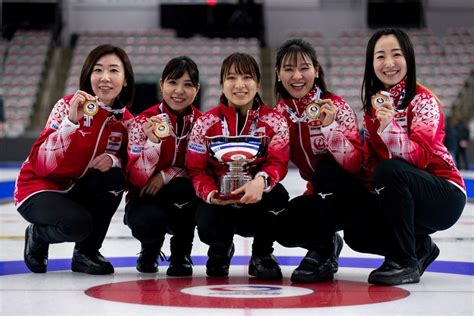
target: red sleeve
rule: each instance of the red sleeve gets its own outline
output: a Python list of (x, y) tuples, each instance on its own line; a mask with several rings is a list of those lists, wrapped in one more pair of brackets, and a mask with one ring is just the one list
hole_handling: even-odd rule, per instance
[(128, 158), (126, 170), (128, 178), (131, 184), (137, 187), (143, 187), (153, 174), (160, 157), (161, 147), (161, 143), (154, 143), (150, 141), (144, 132), (142, 126), (145, 121), (146, 123), (146, 116), (142, 115), (138, 115), (131, 123), (128, 130)]
[(261, 120), (273, 131), (273, 135), (270, 140), (268, 147), (267, 157), (264, 162), (261, 170), (258, 171), (267, 173), (271, 180), (271, 187), (272, 187), (282, 180), (286, 175), (288, 171), (289, 151), (289, 132), (288, 125), (285, 118), (277, 112), (273, 110), (267, 114), (262, 116)]
[(353, 110), (346, 102), (341, 99), (333, 100), (337, 108), (336, 116), (333, 123), (321, 129), (327, 141), (327, 148), (338, 163), (345, 169), (351, 173), (354, 174), (359, 172), (362, 160), (362, 149), (360, 135), (356, 116)]
[(76, 132), (79, 126), (69, 121), (67, 117), (69, 112), (69, 103), (70, 97), (66, 97), (58, 101), (54, 106), (49, 116), (47, 123), (38, 140), (34, 145), (31, 151), (28, 159), (37, 175), (43, 177), (54, 174), (61, 174), (66, 169), (66, 173), (71, 174), (71, 165), (66, 168), (61, 168), (62, 165), (67, 164), (68, 158), (75, 155), (75, 151), (69, 149), (77, 136)]
[(440, 123), (440, 106), (435, 97), (427, 93), (422, 93), (416, 95), (410, 104), (412, 105), (412, 113), (413, 117), (409, 127), (410, 134), (396, 122), (393, 119), (384, 130), (379, 133), (380, 137), (386, 145), (392, 156), (406, 161), (422, 169), (426, 168), (431, 159), (433, 151), (432, 144), (434, 144)]
[(206, 145), (206, 139), (205, 137), (208, 133), (209, 128), (215, 123), (219, 122), (219, 118), (211, 114), (205, 114), (196, 121), (191, 132), (186, 155), (186, 166), (193, 183), (197, 195), (206, 202), (210, 193), (218, 189), (216, 181), (214, 177), (208, 161), (208, 151)]

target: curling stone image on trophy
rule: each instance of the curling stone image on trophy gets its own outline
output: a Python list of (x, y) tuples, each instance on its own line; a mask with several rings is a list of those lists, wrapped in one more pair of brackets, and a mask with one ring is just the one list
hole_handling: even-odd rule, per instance
[(244, 194), (235, 195), (230, 193), (240, 187), (252, 179), (252, 175), (248, 171), (249, 165), (256, 159), (265, 155), (267, 150), (269, 140), (269, 136), (215, 136), (213, 137), (206, 137), (206, 143), (209, 154), (220, 163), (227, 164), (229, 168), (227, 172), (221, 177), (219, 185), (219, 191), (215, 198), (223, 200), (239, 200)]

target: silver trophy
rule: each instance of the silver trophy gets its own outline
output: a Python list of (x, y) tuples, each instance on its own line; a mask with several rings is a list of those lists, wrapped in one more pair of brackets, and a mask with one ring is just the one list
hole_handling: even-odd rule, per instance
[(219, 162), (228, 165), (228, 171), (220, 178), (219, 191), (215, 198), (223, 200), (239, 200), (244, 194), (232, 194), (231, 192), (253, 179), (248, 170), (249, 165), (256, 159), (265, 155), (268, 147), (269, 136), (245, 136), (222, 136), (206, 137), (207, 148), (210, 156)]

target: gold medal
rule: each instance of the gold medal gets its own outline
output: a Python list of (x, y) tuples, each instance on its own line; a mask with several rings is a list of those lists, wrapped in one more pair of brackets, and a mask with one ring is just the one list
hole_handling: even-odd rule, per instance
[(318, 117), (320, 113), (320, 109), (319, 105), (313, 102), (314, 103), (309, 104), (305, 110), (306, 114), (307, 117), (313, 120), (317, 118), (319, 118)]
[(168, 123), (166, 123), (168, 122), (164, 120), (159, 123), (156, 123), (153, 132), (159, 139), (164, 138), (170, 135), (170, 128)]
[(94, 116), (99, 111), (99, 107), (97, 102), (94, 100), (88, 100), (84, 103), (83, 108), (84, 114), (86, 114), (88, 116)]
[(375, 94), (371, 97), (371, 102), (372, 106), (374, 109), (378, 109), (383, 103), (390, 103), (390, 96), (383, 93), (384, 92), (380, 92)]

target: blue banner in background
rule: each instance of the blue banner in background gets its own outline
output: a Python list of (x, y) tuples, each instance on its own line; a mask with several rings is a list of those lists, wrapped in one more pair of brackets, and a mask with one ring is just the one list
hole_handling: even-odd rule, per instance
[(0, 200), (13, 198), (13, 194), (15, 182), (13, 181), (9, 181), (7, 182), (0, 182)]
[(464, 179), (467, 191), (467, 195), (469, 199), (474, 199), (474, 178), (469, 178), (465, 177)]
[[(0, 181), (0, 201), (6, 199), (13, 199), (13, 194), (15, 182), (14, 178), (6, 180)], [(470, 171), (463, 171), (463, 175), (466, 186), (468, 199), (474, 200), (474, 172)], [(7, 167), (0, 165), (0, 170), (11, 170), (11, 166)]]

